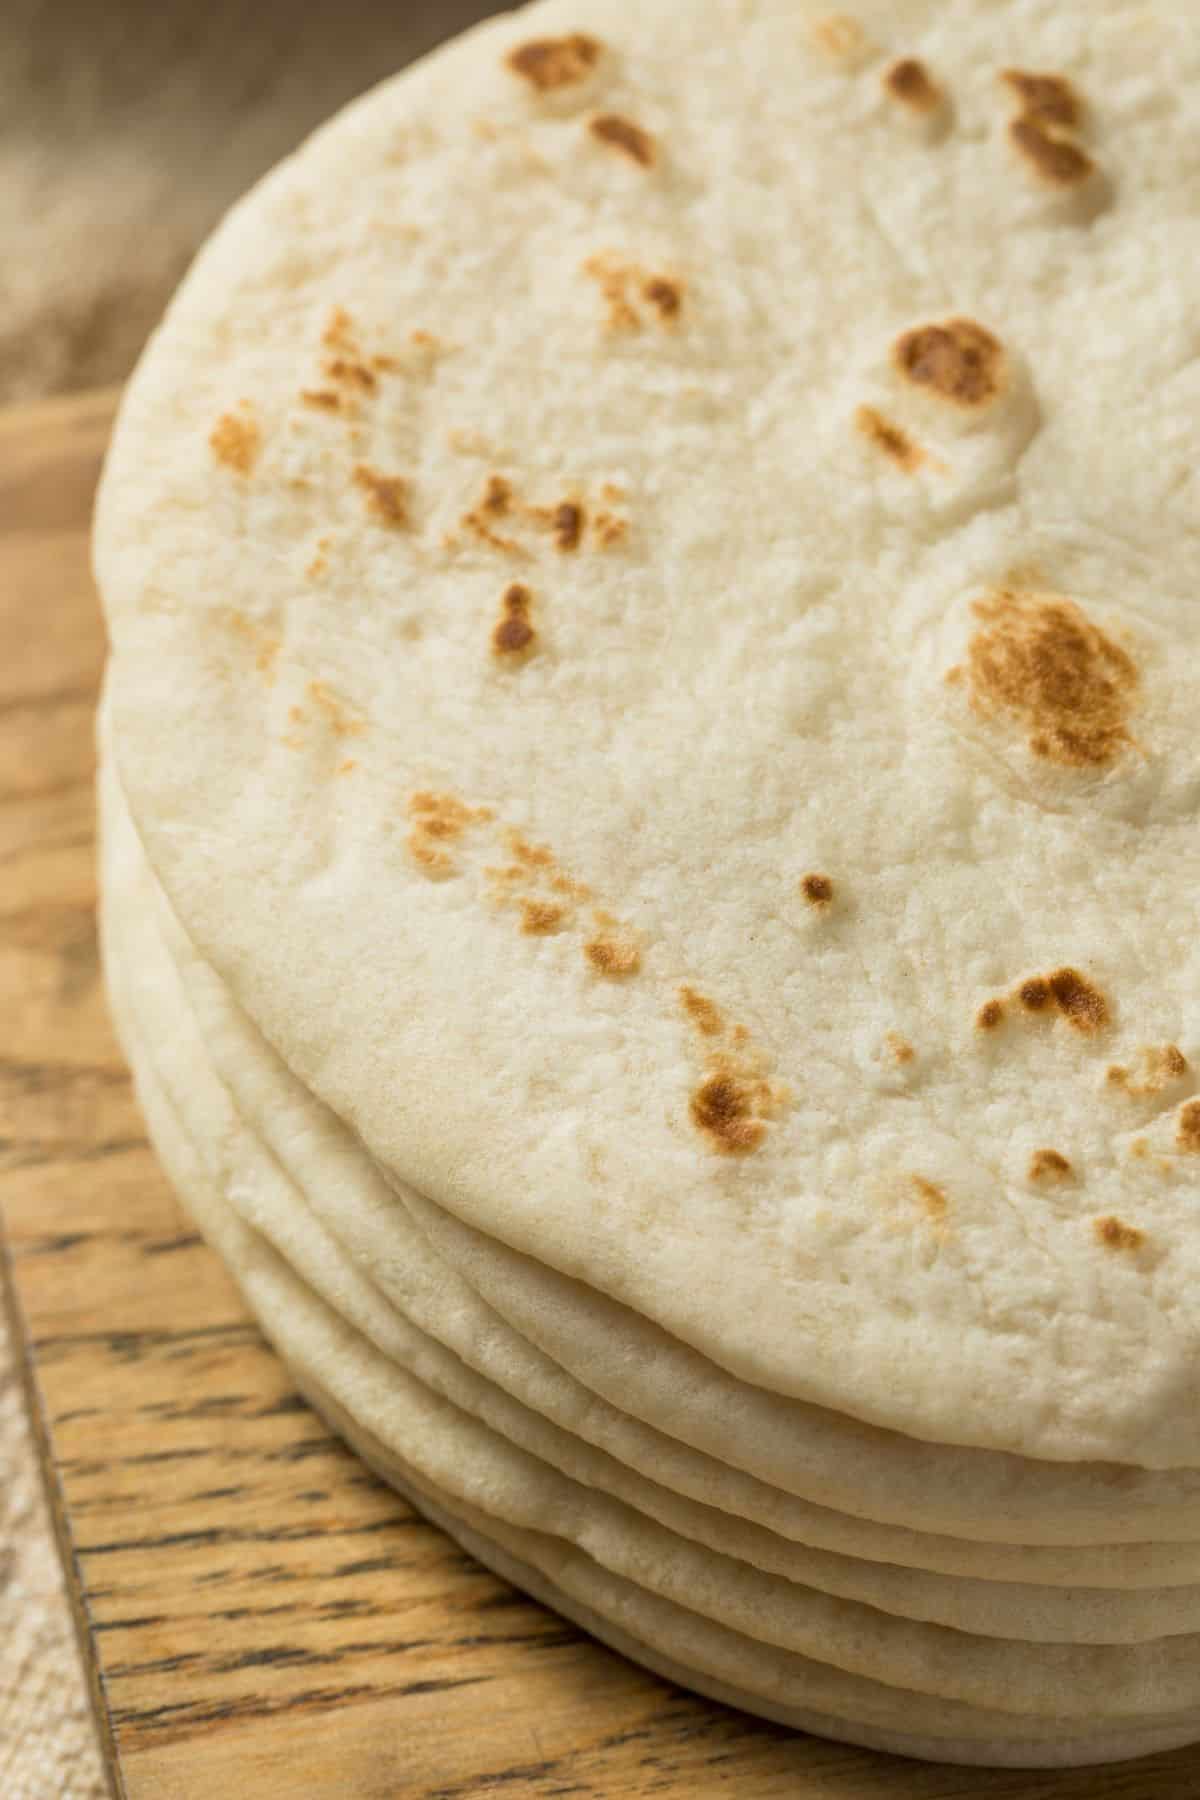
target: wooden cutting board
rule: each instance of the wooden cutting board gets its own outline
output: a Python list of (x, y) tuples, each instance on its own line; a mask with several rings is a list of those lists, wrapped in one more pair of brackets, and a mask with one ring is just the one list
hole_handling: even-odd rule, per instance
[(111, 415), (111, 397), (91, 396), (0, 419), (0, 1207), (49, 1487), (117, 1791), (132, 1800), (310, 1800), (457, 1800), (494, 1791), (509, 1796), (728, 1796), (814, 1800), (1178, 1800), (1200, 1793), (1200, 1752), (1184, 1752), (1098, 1773), (994, 1773), (910, 1764), (789, 1734), (688, 1695), (620, 1660), (479, 1568), (361, 1468), (299, 1400), (221, 1267), (180, 1211), (153, 1159), (106, 1016), (96, 954), (92, 841), (92, 715), (104, 646), (85, 551), (90, 500)]

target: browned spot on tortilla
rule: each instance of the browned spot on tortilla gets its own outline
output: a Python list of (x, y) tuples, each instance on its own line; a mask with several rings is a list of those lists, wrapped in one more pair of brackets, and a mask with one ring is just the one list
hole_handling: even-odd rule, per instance
[(887, 1032), (885, 1042), (895, 1062), (899, 1065), (906, 1065), (915, 1060), (916, 1053), (912, 1044), (895, 1032)]
[(591, 527), (593, 538), (598, 547), (602, 549), (613, 548), (628, 535), (628, 521), (607, 511), (602, 511), (593, 518)]
[(1200, 1153), (1200, 1100), (1192, 1100), (1181, 1107), (1178, 1115), (1176, 1141), (1180, 1148), (1189, 1153)]
[(1082, 108), (1078, 97), (1070, 82), (1064, 77), (1054, 74), (1036, 73), (1011, 68), (1001, 71), (1000, 79), (1011, 91), (1018, 102), (1021, 117), (1040, 125), (1058, 127), (1072, 132), (1081, 122)]
[(598, 41), (585, 33), (576, 32), (562, 37), (531, 40), (511, 51), (506, 58), (507, 66), (541, 92), (555, 91), (581, 82), (598, 62), (602, 47)]
[(753, 1085), (741, 1080), (731, 1071), (710, 1074), (691, 1095), (690, 1116), (719, 1153), (727, 1155), (746, 1155), (758, 1148), (766, 1133), (766, 1126), (762, 1119), (755, 1116), (755, 1094)]
[(521, 901), (521, 931), (528, 935), (546, 935), (557, 931), (566, 916), (566, 910), (562, 905), (538, 899), (526, 898)]
[(1140, 1160), (1148, 1159), (1150, 1153), (1150, 1146), (1148, 1140), (1144, 1137), (1138, 1137), (1131, 1141), (1129, 1148), (1130, 1156)]
[(915, 471), (927, 459), (924, 450), (900, 428), (874, 408), (866, 405), (860, 405), (855, 412), (855, 423), (858, 429), (881, 452), (907, 473)]
[(1018, 999), (1025, 1010), (1033, 1012), (1041, 1012), (1051, 1004), (1052, 997), (1049, 985), (1042, 977), (1033, 977), (1022, 983), (1018, 990)]
[(509, 555), (526, 558), (529, 554), (519, 542), (498, 532), (494, 527), (494, 520), (506, 517), (511, 513), (514, 499), (512, 484), (502, 476), (494, 473), (487, 478), (482, 495), (474, 508), (463, 515), (461, 523), (482, 541)]
[(948, 1200), (943, 1188), (920, 1175), (914, 1174), (909, 1177), (913, 1188), (921, 1201), (922, 1208), (928, 1218), (936, 1220), (944, 1217), (948, 1208)]
[(914, 58), (904, 58), (891, 63), (882, 76), (883, 85), (888, 94), (916, 113), (929, 114), (937, 110), (943, 99), (942, 92), (922, 62)]
[(422, 790), (410, 795), (407, 810), (412, 826), (407, 839), (407, 847), (414, 860), (430, 876), (441, 876), (451, 873), (456, 866), (445, 845), (459, 841), (471, 826), (489, 821), (494, 815), (489, 807), (470, 807), (452, 793)]
[(827, 875), (820, 873), (808, 873), (801, 880), (800, 886), (804, 899), (814, 908), (826, 908), (831, 905), (834, 897), (834, 884)]
[(1036, 118), (1026, 115), (1012, 121), (1008, 128), (1010, 140), (1020, 155), (1025, 158), (1033, 174), (1044, 183), (1057, 188), (1073, 188), (1083, 185), (1095, 172), (1095, 162), (1085, 151), (1069, 139), (1051, 134)]
[(511, 483), (504, 476), (493, 474), (488, 477), (483, 495), (479, 503), (479, 510), (491, 517), (503, 517), (511, 510), (513, 491)]
[(814, 22), (811, 28), (813, 39), (823, 51), (835, 60), (844, 61), (858, 57), (865, 48), (866, 40), (864, 30), (857, 20), (846, 15), (832, 14)]
[(1001, 1000), (993, 998), (983, 1004), (976, 1015), (976, 1024), (979, 1029), (985, 1031), (992, 1031), (998, 1028), (1006, 1016), (1005, 1007)]
[(700, 1033), (705, 1036), (714, 1037), (722, 1033), (725, 1021), (723, 1015), (714, 1002), (686, 983), (679, 988), (679, 995), (684, 1009)]
[(1112, 763), (1131, 740), (1126, 719), (1140, 682), (1137, 669), (1129, 654), (1093, 622), (1076, 603), (1064, 597), (1002, 589), (972, 606), (981, 624), (968, 645), (969, 700), (974, 711), (985, 718), (1004, 712), (1029, 729), (1029, 749), (1039, 758), (1073, 769), (1100, 768)]
[(530, 650), (536, 640), (536, 633), (530, 619), (533, 597), (529, 588), (520, 583), (513, 583), (505, 591), (501, 599), (501, 616), (492, 633), (492, 646), (494, 654), (511, 659), (524, 654)]
[(566, 501), (554, 508), (553, 527), (557, 548), (563, 552), (573, 551), (579, 546), (585, 523), (584, 509), (575, 502)]
[(984, 407), (996, 397), (1006, 381), (1006, 358), (1002, 344), (990, 331), (971, 319), (958, 316), (942, 322), (914, 328), (902, 334), (892, 349), (895, 365), (906, 378), (948, 402), (970, 409)]
[(608, 309), (604, 326), (609, 331), (637, 332), (641, 327), (641, 318), (627, 298), (628, 285), (634, 271), (606, 255), (597, 255), (587, 259), (583, 265), (584, 273), (597, 282)]
[(652, 167), (656, 157), (656, 146), (653, 136), (635, 123), (616, 114), (600, 114), (589, 120), (588, 129), (599, 142), (622, 153), (643, 167)]
[(532, 844), (517, 831), (510, 831), (507, 840), (514, 856), (527, 868), (549, 869), (554, 867), (556, 860), (553, 853), (547, 846)]
[(1123, 1222), (1118, 1218), (1111, 1215), (1094, 1220), (1094, 1229), (1097, 1239), (1107, 1248), (1118, 1251), (1132, 1251), (1137, 1249), (1144, 1243), (1144, 1232)]
[(337, 391), (330, 389), (309, 390), (301, 390), (300, 398), (304, 404), (314, 409), (335, 412), (341, 411), (343, 407), (342, 397)]
[(1065, 966), (1048, 977), (1048, 986), (1059, 1011), (1074, 1029), (1085, 1035), (1092, 1035), (1106, 1028), (1110, 1020), (1110, 1010), (1105, 996), (1077, 970)]
[(1155, 1096), (1190, 1073), (1188, 1061), (1176, 1045), (1170, 1044), (1165, 1046), (1144, 1046), (1139, 1051), (1137, 1071), (1132, 1071), (1126, 1066), (1113, 1064), (1106, 1070), (1106, 1081), (1109, 1086), (1119, 1090), (1134, 1098)]
[(261, 450), (261, 433), (255, 420), (246, 413), (227, 412), (218, 419), (209, 436), (209, 442), (217, 461), (246, 477), (252, 472)]
[(333, 307), (322, 333), (322, 343), (329, 348), (354, 349), (353, 321), (350, 315), (344, 307), (338, 305)]
[(1043, 1148), (1034, 1151), (1030, 1159), (1028, 1174), (1030, 1180), (1036, 1182), (1060, 1182), (1070, 1179), (1073, 1175), (1072, 1165), (1068, 1159), (1055, 1149)]
[(365, 492), (367, 510), (371, 517), (380, 523), (394, 529), (405, 529), (410, 524), (407, 507), (409, 485), (405, 478), (398, 476), (385, 476), (361, 461), (354, 468), (354, 482)]
[(339, 356), (327, 359), (322, 369), (328, 379), (366, 392), (373, 391), (377, 386), (377, 378), (369, 366), (351, 357)]
[(654, 276), (643, 283), (642, 294), (646, 301), (654, 307), (662, 321), (666, 323), (673, 322), (681, 312), (683, 301), (683, 286), (678, 280), (661, 276)]
[(363, 716), (341, 699), (323, 681), (313, 680), (308, 683), (307, 692), (310, 699), (323, 715), (331, 730), (338, 736), (360, 736), (367, 730), (366, 721)]
[(598, 973), (611, 978), (624, 978), (637, 973), (641, 965), (641, 952), (637, 944), (628, 939), (624, 939), (602, 932), (584, 943), (584, 954), (591, 965)]

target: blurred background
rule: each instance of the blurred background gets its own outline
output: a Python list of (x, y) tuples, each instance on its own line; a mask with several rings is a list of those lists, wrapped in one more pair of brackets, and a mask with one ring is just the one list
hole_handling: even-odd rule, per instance
[(498, 7), (469, 0), (75, 0), (1, 0), (0, 22), (0, 406), (122, 380), (194, 251), (232, 200), (343, 102)]

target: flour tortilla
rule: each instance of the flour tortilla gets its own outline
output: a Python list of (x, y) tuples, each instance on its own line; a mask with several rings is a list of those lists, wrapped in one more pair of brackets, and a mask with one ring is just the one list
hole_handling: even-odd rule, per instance
[[(505, 1408), (507, 1394), (521, 1401), (496, 1428), (513, 1437), (513, 1421), (532, 1409), (557, 1424), (524, 1445), (583, 1481), (600, 1485), (686, 1533), (775, 1572), (912, 1616), (974, 1630), (985, 1615), (997, 1634), (1119, 1642), (1196, 1628), (1194, 1597), (1181, 1588), (1192, 1546), (1101, 1546), (1089, 1552), (1021, 1546), (974, 1547), (900, 1529), (878, 1528), (797, 1501), (665, 1437), (596, 1398), (513, 1333), (431, 1249), (366, 1157), (292, 1077), (234, 1006), (218, 978), (196, 955), (147, 870), (108, 761), (103, 774), (107, 836), (117, 889), (129, 888), (124, 909), (140, 912), (143, 952), (160, 962), (169, 944), (174, 969), (161, 969), (164, 988), (182, 981), (185, 992), (171, 993), (170, 1012), (186, 1020), (189, 1003), (196, 1005), (203, 1032), (189, 1052), (199, 1070), (213, 1054), (238, 1108), (264, 1128), (276, 1167), (291, 1180), (288, 1198), (266, 1216), (264, 1183), (232, 1189), (233, 1202), (332, 1303), (389, 1354), (389, 1319), (380, 1320), (376, 1284), (415, 1323), (485, 1377), (501, 1379), (492, 1407)], [(1135, 1605), (1111, 1609), (1086, 1586), (1148, 1585), (1155, 1572), (1175, 1580), (1177, 1596), (1151, 1590)], [(860, 1557), (969, 1576), (967, 1584), (907, 1581), (901, 1571), (858, 1569)], [(1027, 1584), (1050, 1579), (1075, 1589), (1062, 1610)], [(831, 1559), (812, 1558), (778, 1540), (780, 1535), (841, 1553)], [(765, 1532), (737, 1529), (716, 1507), (768, 1526)], [(979, 1577), (1014, 1584), (1006, 1597), (978, 1589)], [(613, 1458), (658, 1480), (630, 1484)], [(663, 1480), (702, 1503), (698, 1510), (657, 1485)], [(345, 1270), (341, 1243), (370, 1278)], [(437, 1388), (462, 1406), (464, 1389)], [(591, 1458), (577, 1434), (604, 1453)], [(501, 1283), (501, 1305), (514, 1290)]]
[[(112, 629), (118, 758), (139, 829), (184, 925), (285, 1060), (399, 1178), (466, 1223), (627, 1305), (745, 1382), (918, 1438), (1048, 1459), (1200, 1471), (1200, 1160), (1181, 1147), (1179, 1106), (1200, 1066), (1197, 806), (1200, 217), (1195, 204), (1200, 42), (1183, 10), (1162, 5), (866, 5), (850, 55), (794, 0), (558, 0), (491, 24), (341, 114), (238, 207), (194, 266), (127, 394), (100, 497), (96, 565)], [(487, 872), (512, 858), (510, 830), (549, 850), (572, 904), (558, 931), (526, 933)], [(1066, 616), (1091, 675), (1086, 719), (1045, 694), (1041, 712), (1003, 677)], [(1069, 76), (1087, 107), (1073, 150), (1026, 117), (997, 75), (1009, 66)], [(1090, 1035), (1011, 1000), (1019, 983), (1074, 968), (1106, 998), (1109, 1023)], [(959, 368), (965, 403), (940, 398), (936, 333), (965, 318), (1005, 349), (999, 386)], [(949, 97), (940, 132), (915, 131), (880, 79), (893, 56), (921, 58)], [(511, 667), (489, 647), (510, 584), (529, 588), (534, 651)], [(1176, 1045), (1190, 1074), (1149, 1100), (1104, 1076)], [(431, 793), (477, 810), (444, 851), (413, 822)], [(709, 1094), (718, 1049), (680, 1002), (686, 984), (716, 1007), (733, 1085)], [(340, 305), (351, 317), (362, 381), (321, 340)], [(654, 166), (592, 127), (596, 116), (651, 134)], [(590, 522), (575, 552), (538, 516), (572, 503)], [(1067, 1157), (1075, 1183), (1040, 1186), (1027, 1171), (1039, 1148)], [(492, 526), (478, 507), (490, 475), (513, 483), (513, 513)], [(698, 1119), (727, 1127), (731, 1108), (748, 1155), (721, 1155)], [(553, 67), (510, 52), (576, 33)], [(805, 902), (803, 877), (832, 882), (830, 907)], [(513, 867), (532, 905), (550, 878)], [(975, 1019), (998, 996), (1008, 1013), (994, 1033)]]
[[(296, 1371), (315, 1375), (345, 1408), (442, 1490), (499, 1520), (566, 1540), (616, 1576), (736, 1633), (752, 1632), (755, 1640), (799, 1663), (812, 1684), (832, 1671), (951, 1699), (970, 1708), (1066, 1719), (1089, 1719), (1098, 1690), (1118, 1696), (1112, 1717), (1163, 1724), (1156, 1716), (1195, 1708), (1200, 1697), (1200, 1666), (1194, 1637), (1175, 1637), (1129, 1648), (1022, 1643), (979, 1637), (904, 1620), (788, 1583), (695, 1545), (603, 1495), (565, 1478), (447, 1402), (380, 1353), (299, 1280), (257, 1232), (245, 1242), (232, 1235), (223, 1249), (273, 1339)], [(137, 1067), (165, 1074), (172, 1113), (204, 1075), (173, 1005), (165, 1004), (160, 972), (147, 957), (135, 914), (131, 951), (122, 948), (122, 914), (109, 889), (107, 933), (110, 980), (131, 983), (136, 1023), (130, 1046)], [(206, 1131), (199, 1150), (221, 1210), (219, 1134)], [(235, 1180), (258, 1182), (254, 1161)], [(141, 1041), (155, 1046), (148, 1065)]]
[[(327, 1396), (342, 1429), (353, 1429), (368, 1442), (394, 1411), (395, 1387), (361, 1411), (363, 1365), (356, 1365), (354, 1334), (311, 1294), (256, 1232), (246, 1229), (218, 1192), (204, 1163), (208, 1152), (187, 1139), (149, 1061), (142, 1057), (123, 986), (126, 970), (109, 961), (116, 1016), (130, 1053), (142, 1102), (169, 1172), (201, 1225), (235, 1272), (258, 1316), (306, 1392)], [(962, 1726), (967, 1738), (975, 1725), (1002, 1738), (1018, 1726), (1019, 1740), (1054, 1742), (1065, 1729), (1078, 1737), (1100, 1721), (1076, 1721), (1068, 1726), (1039, 1717), (1023, 1717), (904, 1692), (763, 1646), (621, 1579), (559, 1541), (531, 1531), (525, 1537), (526, 1553), (549, 1555), (559, 1576), (567, 1574), (624, 1625), (644, 1615), (650, 1627), (680, 1651), (694, 1637), (703, 1671), (745, 1669), (751, 1683), (764, 1683), (766, 1699), (794, 1704), (800, 1682), (803, 1697), (848, 1704), (870, 1724), (888, 1724), (897, 1716), (908, 1726)], [(409, 1448), (427, 1471), (416, 1479), (429, 1483), (430, 1462), (452, 1471), (453, 1503), (462, 1507), (462, 1473), (437, 1430), (449, 1415), (431, 1405), (422, 1430)], [(1179, 1732), (1197, 1721), (1161, 1716), (1150, 1724), (1122, 1721), (1121, 1740)], [(488, 1517), (494, 1535), (507, 1529), (496, 1517), (467, 1502), (471, 1517)], [(465, 1481), (477, 1496), (490, 1485), (477, 1471)], [(1115, 1730), (1111, 1720), (1098, 1727)]]
[[(1190, 1740), (1197, 1722), (1178, 1719), (1122, 1732), (1087, 1731), (1076, 1722), (1074, 1737), (1050, 1731), (1042, 1720), (1022, 1721), (1025, 1736), (1012, 1736), (1005, 1716), (981, 1714), (952, 1702), (938, 1704), (937, 1724), (963, 1724), (963, 1737), (918, 1736), (882, 1723), (813, 1712), (791, 1703), (734, 1688), (703, 1671), (695, 1673), (561, 1590), (536, 1569), (528, 1568), (529, 1590), (550, 1604), (561, 1597), (563, 1612), (643, 1662), (718, 1698), (789, 1724), (900, 1753), (972, 1762), (1013, 1762), (1036, 1766), (1115, 1759), (1148, 1753)], [(167, 1168), (208, 1237), (257, 1290), (263, 1269), (254, 1233), (244, 1231), (210, 1184), (201, 1158), (179, 1129), (162, 1090), (144, 1063), (137, 1072), (139, 1093)], [(687, 1656), (690, 1636), (697, 1636), (709, 1660), (726, 1667), (745, 1657), (746, 1642), (603, 1573), (582, 1557), (570, 1571), (572, 1587), (583, 1589), (596, 1604), (610, 1604), (622, 1619), (644, 1630), (660, 1629), (678, 1655)], [(419, 1494), (422, 1509), (498, 1570), (515, 1580), (527, 1571), (445, 1508), (445, 1499), (431, 1500), (427, 1488)], [(300, 1377), (301, 1386), (340, 1428), (353, 1433), (362, 1450), (398, 1468), (394, 1458), (330, 1396), (310, 1370)], [(844, 1678), (845, 1688), (834, 1686), (839, 1699), (845, 1690), (860, 1704), (869, 1693), (868, 1711), (887, 1720), (886, 1689)], [(128, 1044), (134, 1043), (119, 977), (111, 984), (117, 1021)], [(519, 1534), (527, 1556), (555, 1549), (532, 1534)], [(904, 1696), (906, 1723), (919, 1722), (923, 1710), (920, 1696)], [(986, 1739), (971, 1735), (969, 1724), (987, 1721), (1006, 1735)], [(412, 1498), (417, 1486), (408, 1472), (403, 1480), (392, 1477)], [(749, 1653), (756, 1664), (765, 1660), (759, 1645)], [(779, 1687), (778, 1671), (768, 1668), (769, 1685)]]
[[(234, 1112), (235, 1095), (228, 1093), (207, 1065), (204, 1042), (189, 1015), (187, 995), (158, 938), (152, 908), (156, 895), (108, 773), (105, 802), (107, 856), (118, 923), (111, 933), (118, 958), (135, 933), (142, 978), (158, 997), (157, 1014), (141, 1025), (144, 1039), (175, 1044), (171, 1064), (185, 1073), (172, 1084), (176, 1114), (191, 1141), (207, 1144), (209, 1158), (222, 1173), (227, 1199), (247, 1225), (260, 1232), (311, 1288), (379, 1350), (443, 1398), (573, 1480), (612, 1496), (674, 1531), (762, 1571), (894, 1614), (985, 1635), (1061, 1642), (1132, 1643), (1200, 1629), (1200, 1593), (1184, 1586), (1124, 1594), (1078, 1587), (1064, 1592), (1020, 1584), (940, 1577), (790, 1544), (776, 1534), (681, 1497), (560, 1429), (469, 1368), (440, 1342), (438, 1314), (419, 1278), (420, 1264), (433, 1261), (419, 1234), (399, 1232), (393, 1255), (418, 1264), (411, 1280), (395, 1282), (395, 1306), (380, 1292), (378, 1266), (356, 1264), (321, 1222), (283, 1166), (254, 1141)], [(408, 1297), (414, 1294), (428, 1335), (408, 1314)]]

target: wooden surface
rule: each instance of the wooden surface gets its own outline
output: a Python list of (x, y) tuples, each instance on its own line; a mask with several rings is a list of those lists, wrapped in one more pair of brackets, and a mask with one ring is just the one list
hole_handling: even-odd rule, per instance
[(50, 1481), (119, 1791), (133, 1800), (335, 1796), (340, 1800), (465, 1800), (469, 1796), (747, 1796), (754, 1800), (1177, 1800), (1200, 1794), (1200, 1752), (1078, 1774), (996, 1773), (914, 1765), (791, 1735), (691, 1697), (619, 1660), (481, 1570), (355, 1463), (295, 1396), (285, 1372), (261, 1342), (223, 1269), (181, 1214), (151, 1155), (106, 1018), (96, 962), (90, 796), (91, 714), (102, 646), (83, 550), (107, 403), (91, 399), (0, 421), (0, 1159), (0, 1199)]

